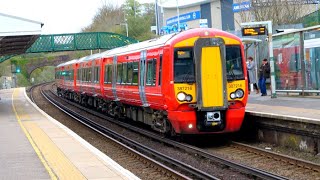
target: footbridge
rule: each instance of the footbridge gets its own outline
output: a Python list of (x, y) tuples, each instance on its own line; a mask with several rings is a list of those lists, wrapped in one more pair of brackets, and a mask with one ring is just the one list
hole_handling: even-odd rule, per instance
[[(124, 35), (108, 32), (87, 32), (83, 33), (64, 34), (44, 35), (40, 35), (35, 41), (30, 48), (27, 49), (25, 53), (30, 53), (53, 52), (70, 51), (85, 50), (93, 50), (100, 49), (107, 50), (119, 47), (138, 42), (138, 41), (129, 37), (123, 36)], [(14, 56), (19, 54), (9, 54), (11, 55), (0, 56), (0, 63)]]

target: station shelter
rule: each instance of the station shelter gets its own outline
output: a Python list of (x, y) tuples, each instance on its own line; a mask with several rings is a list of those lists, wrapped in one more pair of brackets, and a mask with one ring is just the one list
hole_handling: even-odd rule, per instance
[(318, 96), (320, 92), (320, 25), (315, 26), (302, 29), (294, 30), (288, 32), (284, 32), (273, 35), (273, 49), (275, 66), (276, 88), (276, 92), (288, 92), (286, 93), (294, 92), (302, 94), (307, 93), (316, 93)]

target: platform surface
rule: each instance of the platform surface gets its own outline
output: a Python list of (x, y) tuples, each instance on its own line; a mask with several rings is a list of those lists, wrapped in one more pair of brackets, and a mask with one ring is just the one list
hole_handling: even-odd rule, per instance
[(1, 90), (0, 94), (1, 98), (0, 103), (0, 179), (23, 179), (21, 178), (30, 179), (49, 179), (50, 177), (45, 168), (38, 157), (32, 146), (25, 135), (19, 124), (17, 120), (14, 112), (12, 108), (12, 90)]
[(320, 124), (320, 96), (315, 96), (311, 97), (311, 96), (306, 97), (282, 94), (278, 94), (276, 98), (271, 98), (269, 90), (268, 92), (268, 96), (262, 96), (253, 92), (249, 95), (246, 110), (247, 113), (257, 114), (264, 114), (271, 117), (274, 116), (281, 116), (285, 119), (297, 120), (304, 121), (309, 121), (315, 123)]
[(26, 95), (24, 87), (15, 89), (0, 90), (0, 144), (0, 179), (139, 179), (137, 177), (98, 150), (67, 128), (55, 120), (48, 116), (31, 102)]

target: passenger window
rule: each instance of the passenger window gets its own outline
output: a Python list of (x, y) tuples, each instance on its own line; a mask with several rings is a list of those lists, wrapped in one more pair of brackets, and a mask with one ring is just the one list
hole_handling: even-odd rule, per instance
[(147, 74), (146, 85), (153, 86), (155, 86), (156, 80), (156, 60), (154, 59), (150, 60), (147, 63)]
[(132, 67), (133, 65), (133, 71), (132, 84), (133, 84), (137, 85), (138, 83), (138, 75), (139, 69), (138, 62), (133, 62)]
[(82, 73), (81, 77), (82, 77), (81, 81), (84, 82), (85, 80), (85, 69), (81, 69), (81, 73)]
[(132, 62), (131, 62), (127, 64), (127, 70), (128, 74), (127, 75), (128, 79), (127, 84), (132, 84), (133, 73), (133, 69)]
[(107, 82), (108, 78), (107, 80), (108, 71), (108, 67), (106, 64), (105, 66), (104, 70), (105, 68), (104, 75), (104, 84), (107, 84), (108, 80)]
[(108, 65), (108, 71), (107, 82), (110, 83), (112, 82), (112, 66), (110, 65)]
[(73, 81), (74, 79), (74, 70), (71, 70), (70, 73), (70, 78), (69, 76), (70, 81)]
[(94, 83), (99, 83), (99, 78), (100, 80), (99, 75), (100, 67), (95, 67), (95, 70), (94, 75), (95, 73), (94, 78)]
[(87, 68), (85, 68), (85, 82), (88, 82), (89, 78), (89, 69)]
[(79, 69), (77, 69), (77, 76), (76, 80), (79, 81)]
[(84, 70), (84, 82), (87, 82), (88, 80), (88, 69), (86, 67)]
[(122, 69), (122, 64), (118, 64), (117, 67), (117, 83), (120, 84), (121, 83)]
[(88, 68), (88, 82), (91, 82), (92, 80), (92, 69), (90, 68)]
[(123, 63), (123, 67), (122, 72), (123, 70), (122, 77), (122, 82), (123, 84), (127, 83), (127, 63)]

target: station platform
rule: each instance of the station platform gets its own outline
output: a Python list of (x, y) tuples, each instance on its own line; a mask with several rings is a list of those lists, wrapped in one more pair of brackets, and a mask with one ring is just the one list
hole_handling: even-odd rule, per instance
[(66, 127), (47, 115), (29, 100), (25, 92), (25, 88), (0, 90), (0, 160), (0, 179), (140, 179), (121, 166), (77, 135)]
[(263, 116), (272, 118), (276, 117), (284, 119), (299, 121), (304, 122), (311, 122), (316, 124), (320, 124), (320, 96), (306, 97), (291, 95), (282, 94), (278, 93), (276, 98), (271, 98), (270, 93), (272, 92), (268, 91), (266, 96), (261, 96), (261, 94), (257, 94), (252, 91), (248, 98), (248, 103), (246, 108), (246, 112), (255, 115)]

